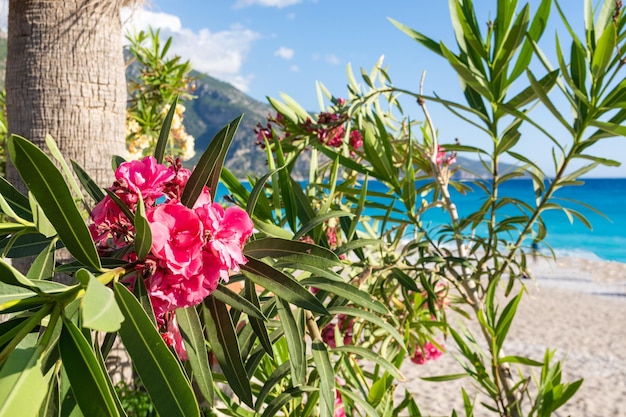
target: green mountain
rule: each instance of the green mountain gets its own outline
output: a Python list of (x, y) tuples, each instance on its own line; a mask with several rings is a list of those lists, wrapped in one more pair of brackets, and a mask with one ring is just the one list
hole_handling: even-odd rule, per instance
[(210, 141), (220, 129), (237, 117), (244, 114), (238, 130), (233, 140), (225, 165), (238, 177), (244, 177), (249, 174), (259, 176), (267, 172), (265, 152), (255, 145), (256, 137), (254, 130), (258, 123), (265, 124), (268, 116), (273, 110), (268, 104), (262, 103), (253, 99), (229, 84), (206, 75), (197, 80), (194, 94), (196, 98), (185, 103), (186, 109), (184, 119), (184, 124), (187, 132), (195, 137), (196, 158), (188, 161), (188, 165), (193, 166)]

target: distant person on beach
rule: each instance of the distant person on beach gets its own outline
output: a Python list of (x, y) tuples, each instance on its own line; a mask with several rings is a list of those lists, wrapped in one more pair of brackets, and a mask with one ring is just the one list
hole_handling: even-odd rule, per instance
[(538, 256), (539, 252), (539, 245), (537, 240), (534, 240), (531, 245), (533, 261), (536, 263), (537, 261)]

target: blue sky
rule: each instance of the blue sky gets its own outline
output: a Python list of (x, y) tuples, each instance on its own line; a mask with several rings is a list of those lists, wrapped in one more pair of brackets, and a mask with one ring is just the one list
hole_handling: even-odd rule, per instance
[[(435, 92), (445, 98), (461, 100), (459, 81), (445, 61), (419, 45), (389, 22), (390, 17), (454, 48), (454, 42), (447, 0), (393, 0), (385, 1), (333, 0), (147, 0), (142, 9), (134, 11), (131, 18), (124, 12), (126, 27), (160, 27), (162, 36), (173, 37), (173, 52), (191, 60), (194, 68), (230, 83), (261, 102), (285, 92), (310, 111), (319, 111), (315, 87), (316, 81), (320, 81), (337, 97), (346, 96), (346, 66), (350, 63), (356, 73), (361, 67), (370, 70), (382, 54), (395, 86), (418, 92), (421, 73), (426, 72), (424, 91), (428, 94)], [(487, 139), (433, 102), (429, 107), (443, 143), (452, 142), (456, 136), (465, 144), (490, 147)], [(626, 177), (626, 138), (613, 138), (595, 147), (597, 155), (619, 160), (623, 165), (618, 168), (599, 168), (591, 175), (603, 177)], [(550, 172), (552, 157), (548, 141), (535, 131), (528, 129), (518, 148)], [(573, 26), (580, 30), (582, 26), (583, 0), (562, 0)], [(563, 40), (566, 36), (554, 9), (551, 22), (542, 41), (549, 54), (557, 30)], [(496, 0), (476, 0), (479, 22), (486, 22), (494, 16)], [(556, 124), (541, 111), (533, 114), (542, 124), (560, 135)], [(422, 120), (423, 116), (416, 106), (408, 104), (406, 108), (412, 119)], [(539, 0), (530, 0), (532, 11), (537, 7)], [(0, 10), (5, 9), (6, 0), (0, 0)]]

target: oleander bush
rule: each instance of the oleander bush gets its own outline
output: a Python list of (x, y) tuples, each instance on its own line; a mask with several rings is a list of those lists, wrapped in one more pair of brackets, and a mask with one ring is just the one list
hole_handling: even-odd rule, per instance
[[(0, 179), (0, 210), (11, 220), (0, 224), (0, 310), (5, 316), (0, 336), (0, 416), (59, 415), (117, 416), (132, 415), (190, 416), (209, 415), (250, 416), (420, 416), (419, 404), (410, 392), (398, 388), (404, 366), (417, 366), (454, 353), (462, 372), (430, 378), (435, 381), (465, 378), (462, 410), (450, 410), (451, 415), (549, 416), (571, 399), (583, 381), (566, 382), (551, 349), (537, 359), (506, 354), (505, 342), (525, 290), (521, 277), (530, 275), (525, 254), (533, 242), (541, 242), (550, 231), (542, 216), (553, 209), (586, 222), (582, 214), (554, 197), (559, 188), (578, 185), (578, 177), (599, 165), (617, 164), (594, 155), (592, 146), (608, 137), (624, 135), (626, 84), (620, 77), (625, 22), (620, 1), (603, 0), (594, 14), (591, 1), (586, 1), (585, 33), (581, 38), (568, 26), (558, 1), (542, 0), (533, 12), (528, 4), (498, 0), (494, 20), (484, 29), (469, 0), (450, 1), (457, 45), (446, 45), (392, 20), (400, 30), (449, 63), (462, 81), (464, 103), (395, 86), (381, 59), (370, 72), (362, 70), (360, 82), (349, 67), (347, 93), (336, 97), (319, 83), (320, 112), (312, 115), (286, 95), (269, 100), (276, 112), (257, 128), (258, 145), (267, 155), (268, 173), (242, 181), (222, 167), (241, 118), (235, 119), (216, 135), (192, 172), (174, 155), (168, 155), (169, 128), (176, 113), (176, 101), (171, 102), (156, 143), (137, 160), (114, 159), (115, 181), (103, 190), (76, 162), (66, 163), (50, 137), (47, 142), (51, 157), (20, 136), (8, 138), (8, 153), (30, 191), (27, 196)], [(484, 146), (470, 146), (440, 138), (428, 108), (440, 104), (484, 135)], [(555, 176), (545, 171), (515, 147), (525, 139), (523, 125), (535, 128), (552, 146)], [(116, 339), (123, 341), (137, 378), (115, 387), (104, 365)], [(570, 30), (567, 50), (558, 37), (555, 64), (540, 50), (540, 40), (553, 8)], [(458, 158), (465, 155), (479, 156), (490, 177), (470, 182), (457, 180)], [(532, 179), (533, 202), (500, 195), (502, 185), (524, 175)], [(484, 203), (475, 212), (460, 215), (455, 192), (476, 193)], [(532, 118), (538, 109), (553, 116), (570, 137), (558, 138)], [(28, 272), (16, 271), (6, 259), (37, 255)], [(304, 182), (291, 173), (302, 160), (308, 161), (309, 175)], [(402, 102), (408, 99), (417, 101), (422, 114), (405, 114)], [(63, 247), (74, 256), (71, 262), (58, 263), (54, 253)], [(434, 210), (449, 216), (442, 225), (427, 221)], [(518, 161), (508, 172), (499, 169), (504, 156)], [(224, 205), (216, 195), (220, 182), (229, 190)], [(60, 272), (71, 277), (68, 285), (51, 279)]]

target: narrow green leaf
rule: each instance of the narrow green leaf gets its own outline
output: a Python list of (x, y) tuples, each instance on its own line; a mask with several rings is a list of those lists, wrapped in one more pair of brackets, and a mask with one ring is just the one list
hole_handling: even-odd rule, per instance
[(370, 312), (354, 308), (339, 306), (333, 306), (328, 309), (329, 314), (334, 315), (343, 314), (362, 319), (374, 324), (386, 330), (392, 338), (393, 338), (398, 342), (400, 346), (404, 346), (404, 342), (403, 338), (395, 327), (391, 324), (385, 321), (378, 316)]
[(118, 304), (125, 318), (121, 326), (119, 333), (126, 348), (133, 362), (134, 367), (139, 375), (159, 415), (164, 416), (198, 417), (200, 413), (196, 399), (190, 384), (174, 355), (165, 344), (161, 336), (135, 297), (121, 283), (114, 283), (114, 291)]
[(218, 284), (218, 286), (212, 294), (215, 298), (223, 303), (228, 305), (247, 314), (248, 316), (263, 320), (267, 320), (259, 308), (248, 300), (239, 295), (223, 284)]
[(104, 285), (87, 270), (83, 269), (76, 273), (77, 277), (82, 275), (88, 279), (88, 283), (82, 303), (81, 310), (83, 327), (89, 328), (97, 331), (108, 332), (114, 332), (120, 329), (121, 322), (125, 319), (115, 300), (115, 296), (112, 290)]
[(385, 306), (380, 302), (376, 300), (368, 293), (360, 290), (353, 285), (344, 282), (330, 281), (324, 278), (312, 277), (299, 281), (303, 285), (314, 287), (326, 291), (330, 293), (344, 298), (347, 300), (352, 302), (361, 307), (369, 309), (384, 315), (389, 314), (389, 312)]
[(14, 135), (9, 138), (8, 142), (11, 158), (20, 175), (41, 206), (47, 217), (54, 226), (65, 246), (74, 257), (86, 265), (99, 269), (101, 268), (100, 260), (90, 233), (78, 209), (62, 175), (49, 158), (36, 146), (23, 138)]
[(507, 356), (499, 359), (500, 364), (501, 363), (513, 363), (530, 366), (543, 366), (543, 363), (528, 358), (517, 356)]
[(457, 374), (453, 374), (440, 376), (426, 377), (419, 378), (425, 381), (434, 382), (442, 382), (455, 380), (463, 378), (468, 376), (468, 374), (464, 373), (461, 373)]
[(289, 357), (292, 379), (292, 384), (295, 386), (304, 384), (306, 380), (306, 363), (304, 339), (304, 329), (298, 325), (294, 312), (291, 309), (289, 303), (279, 297), (276, 301), (278, 309), (278, 314), (285, 334), (285, 338), (289, 352)]
[(295, 305), (320, 314), (329, 314), (325, 308), (316, 297), (312, 294), (297, 281), (284, 273), (254, 258), (248, 256), (248, 261), (245, 265), (241, 265), (241, 268), (252, 281), (262, 286), (279, 297)]
[(89, 175), (78, 163), (73, 160), (71, 160), (72, 167), (77, 176), (79, 181), (83, 187), (88, 193), (91, 198), (97, 203), (104, 199), (105, 195), (101, 188)]
[[(264, 320), (253, 317), (249, 317), (250, 323), (254, 332), (259, 339), (264, 349), (270, 357), (273, 357), (273, 351), (272, 346)], [(246, 279), (244, 289), (246, 298), (255, 306), (260, 309), (260, 305), (256, 289), (255, 284), (248, 279)]]
[(304, 254), (308, 257), (313, 257), (325, 261), (334, 261), (339, 263), (339, 259), (333, 251), (320, 246), (299, 241), (279, 238), (264, 238), (248, 242), (244, 248), (244, 254), (259, 259), (267, 257), (278, 258)]
[(440, 44), (431, 39), (424, 35), (406, 26), (391, 18), (387, 18), (391, 23), (407, 35), (427, 48), (439, 55), (443, 56)]
[(311, 346), (312, 354), (320, 379), (320, 417), (331, 417), (334, 415), (335, 399), (335, 375), (325, 344), (320, 340), (314, 340)]
[(331, 349), (331, 353), (341, 353), (349, 355), (356, 355), (378, 365), (391, 375), (392, 375), (395, 380), (405, 381), (406, 379), (395, 366), (395, 365), (385, 358), (377, 354), (370, 349), (359, 346), (351, 345), (345, 345), (343, 346), (338, 346)]
[(50, 134), (46, 134), (45, 141), (46, 145), (48, 148), (52, 157), (56, 159), (59, 164), (65, 175), (66, 181), (71, 187), (78, 199), (83, 200), (84, 198), (80, 187), (74, 178), (72, 170), (69, 167), (64, 157), (60, 151), (55, 141)]
[(71, 321), (64, 319), (59, 346), (61, 357), (77, 402), (84, 415), (93, 416), (111, 417), (120, 415), (117, 409), (113, 395), (106, 381), (108, 377), (105, 370), (101, 367), (89, 343), (81, 332)]
[(17, 348), (10, 354), (0, 371), (0, 416), (6, 417), (17, 416), (36, 416), (47, 392), (46, 388), (47, 384), (41, 370), (41, 357), (43, 349), (39, 347), (31, 347), (27, 348)]
[(253, 399), (249, 380), (243, 364), (234, 327), (228, 310), (224, 304), (210, 294), (203, 302), (204, 321), (206, 328), (206, 334), (212, 349), (224, 374), (228, 381), (229, 386), (238, 397), (248, 406), (253, 407)]
[[(41, 253), (50, 243), (51, 239), (46, 237), (41, 234), (32, 232), (34, 233), (28, 233), (23, 235), (6, 237), (0, 240), (0, 250), (5, 251), (9, 245), (8, 251), (4, 254), (8, 258), (19, 258), (29, 256), (35, 256)], [(58, 249), (63, 246), (59, 240), (56, 247)]]
[[(186, 185), (181, 198), (181, 203), (188, 207), (192, 207), (201, 193), (204, 187), (208, 182), (215, 170), (218, 169), (218, 174), (221, 167), (218, 167), (221, 155), (226, 153), (229, 148), (243, 115), (241, 115), (228, 124), (216, 134), (205, 151), (200, 158)], [(208, 190), (214, 196), (216, 188)]]
[(286, 390), (280, 394), (269, 403), (267, 407), (264, 411), (261, 417), (273, 417), (279, 414), (280, 410), (289, 402), (297, 399), (302, 398), (305, 393), (309, 393), (309, 397), (311, 393), (317, 391), (317, 389), (312, 387), (306, 386), (299, 386), (292, 388)]
[(176, 96), (171, 104), (160, 131), (158, 140), (155, 147), (154, 156), (158, 163), (162, 164), (165, 156), (165, 152), (169, 138), (171, 126), (172, 121), (176, 111), (176, 107), (178, 102), (178, 96)]
[(353, 217), (353, 214), (337, 210), (339, 211), (331, 211), (321, 215), (316, 216), (309, 221), (300, 228), (294, 236), (294, 240), (297, 240), (301, 238), (306, 235), (309, 231), (331, 219), (338, 219), (344, 217)]
[(593, 52), (591, 63), (591, 70), (594, 80), (601, 80), (606, 72), (606, 69), (615, 54), (616, 40), (616, 29), (614, 24), (608, 24), (604, 30)]
[(187, 352), (193, 375), (194, 380), (199, 391), (210, 406), (213, 406), (215, 394), (213, 386), (213, 380), (208, 358), (207, 349), (201, 323), (195, 306), (176, 310), (176, 318), (182, 333), (185, 348)]
[(33, 262), (26, 276), (32, 280), (43, 280), (54, 276), (56, 245), (57, 239), (53, 238), (50, 242), (49, 246), (39, 254)]
[(35, 283), (22, 274), (16, 269), (2, 259), (0, 259), (0, 281), (1, 281), (7, 284), (20, 287), (25, 288), (37, 293), (39, 292), (36, 283)]
[(144, 203), (140, 194), (139, 199), (137, 203), (137, 207), (134, 218), (135, 234), (134, 244), (137, 257), (139, 260), (143, 260), (150, 252), (152, 244), (152, 235), (150, 225), (146, 217)]
[(28, 221), (32, 221), (33, 219), (28, 198), (21, 193), (3, 177), (0, 177), (0, 193), (5, 199), (11, 207), (14, 212), (21, 218)]

